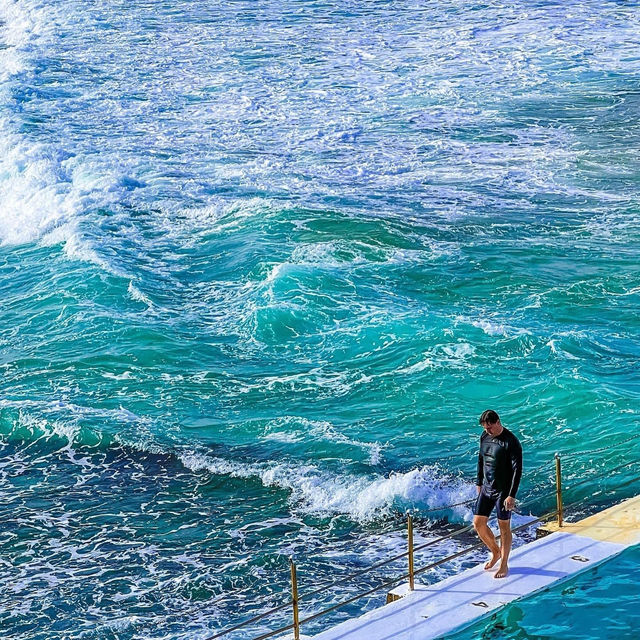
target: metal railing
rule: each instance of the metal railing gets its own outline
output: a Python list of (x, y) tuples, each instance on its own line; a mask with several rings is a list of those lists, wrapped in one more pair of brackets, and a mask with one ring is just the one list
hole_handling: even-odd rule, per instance
[(559, 453), (555, 453), (556, 491), (557, 510), (558, 526), (562, 528), (563, 520), (563, 511), (562, 488), (561, 463), (561, 458)]
[[(298, 595), (297, 568), (293, 558), (289, 558), (291, 578), (291, 600), (206, 638), (206, 640), (215, 640), (281, 611), (291, 607), (293, 620), (290, 624), (257, 636), (252, 640), (263, 640), (293, 629), (294, 640), (299, 640), (301, 626), (364, 597), (408, 579), (410, 591), (415, 589), (415, 576), (483, 547), (484, 543), (480, 542), (418, 569), (414, 568), (414, 557), (416, 552), (467, 532), (473, 529), (473, 525), (464, 526), (440, 537), (426, 542), (418, 546), (414, 546), (413, 526), (413, 517), (407, 514), (407, 551), (382, 561), (302, 595)], [(300, 620), (299, 602), (351, 581), (360, 576), (397, 561), (406, 557), (408, 562), (408, 572), (320, 611)], [(512, 531), (522, 530), (542, 521), (556, 516), (560, 529), (564, 523), (564, 513), (567, 506), (563, 502), (561, 454), (555, 453), (555, 460), (556, 508), (538, 517), (512, 529)], [(446, 510), (476, 502), (476, 497), (469, 500), (427, 509), (424, 513)], [(598, 453), (615, 447), (640, 437), (639, 434), (608, 447), (582, 453)], [(608, 471), (609, 475), (639, 462), (637, 460), (619, 465)], [(590, 477), (571, 485), (572, 490), (591, 481)], [(635, 477), (629, 481), (620, 485), (618, 489), (639, 479)], [(581, 500), (575, 500), (569, 507), (579, 504)], [(528, 500), (521, 504), (521, 508), (533, 500)], [(537, 471), (548, 465), (546, 463), (533, 471)]]

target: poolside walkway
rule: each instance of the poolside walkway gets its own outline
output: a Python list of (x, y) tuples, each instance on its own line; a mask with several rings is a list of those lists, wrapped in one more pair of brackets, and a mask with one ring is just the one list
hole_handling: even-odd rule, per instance
[(616, 555), (629, 546), (640, 543), (640, 495), (576, 523), (567, 523), (560, 529), (553, 523), (540, 528), (546, 535), (513, 551), (510, 561), (510, 573), (506, 578), (498, 580), (493, 577), (495, 571), (484, 571), (481, 565), (432, 585), (419, 585), (410, 593), (406, 584), (395, 589), (392, 593), (404, 597), (314, 636), (314, 640), (425, 640), (434, 639), (467, 626), (507, 604), (573, 576)]

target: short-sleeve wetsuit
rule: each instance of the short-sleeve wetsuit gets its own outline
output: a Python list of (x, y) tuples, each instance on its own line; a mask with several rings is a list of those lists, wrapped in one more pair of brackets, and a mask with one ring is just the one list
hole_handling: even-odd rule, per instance
[(502, 432), (497, 436), (492, 436), (485, 432), (481, 435), (478, 462), (476, 484), (481, 487), (474, 510), (474, 514), (488, 517), (496, 504), (498, 519), (505, 520), (511, 518), (511, 511), (504, 510), (504, 500), (509, 496), (515, 498), (519, 485), (522, 473), (522, 448), (519, 441), (511, 431), (503, 427)]

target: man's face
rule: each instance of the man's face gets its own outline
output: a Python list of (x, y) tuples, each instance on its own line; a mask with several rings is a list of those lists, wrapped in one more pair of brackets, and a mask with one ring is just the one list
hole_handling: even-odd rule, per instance
[(482, 426), (485, 431), (490, 435), (493, 436), (497, 435), (500, 431), (501, 427), (500, 421), (493, 423), (484, 423)]

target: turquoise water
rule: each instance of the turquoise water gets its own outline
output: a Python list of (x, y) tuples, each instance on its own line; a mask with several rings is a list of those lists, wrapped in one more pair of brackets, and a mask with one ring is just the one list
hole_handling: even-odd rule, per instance
[[(636, 3), (583, 3), (249, 2), (0, 0), (0, 364), (4, 376), (0, 405), (0, 627), (18, 638), (200, 638), (280, 602), (288, 586), (288, 556), (297, 558), (302, 590), (367, 566), (403, 548), (403, 511), (415, 508), (419, 533), (427, 538), (469, 521), (469, 509), (428, 510), (472, 497), (479, 413), (493, 407), (524, 444), (523, 514), (552, 508), (552, 455), (573, 452), (564, 465), (568, 501), (583, 501), (575, 516), (635, 494), (638, 464), (610, 474), (610, 469), (640, 460), (638, 440), (615, 446), (637, 431), (639, 376), (640, 224), (639, 206), (640, 9)], [(558, 607), (572, 607), (574, 637), (593, 637), (592, 612), (603, 596), (591, 574), (577, 581), (575, 594), (552, 591)], [(313, 599), (305, 611), (316, 611), (400, 571), (400, 564)], [(522, 604), (517, 637), (541, 637), (537, 615), (551, 594)], [(376, 594), (309, 626), (310, 633), (381, 603)], [(632, 629), (638, 618), (628, 607), (605, 618), (612, 628)], [(285, 615), (233, 635), (245, 639), (290, 620)], [(630, 575), (640, 566), (633, 551), (611, 565)], [(595, 576), (610, 575), (609, 597), (629, 587), (605, 566)], [(428, 551), (421, 562), (463, 547), (465, 539)], [(478, 559), (470, 558), (429, 575), (434, 580)]]
[(572, 580), (547, 591), (507, 607), (493, 618), (483, 621), (460, 633), (450, 636), (452, 640), (468, 640), (472, 638), (495, 639), (522, 639), (533, 638), (544, 640), (561, 637), (574, 640), (634, 639), (638, 637), (638, 626), (640, 622), (640, 612), (637, 605), (640, 595), (637, 573), (640, 554), (638, 547), (633, 547), (607, 563)]

